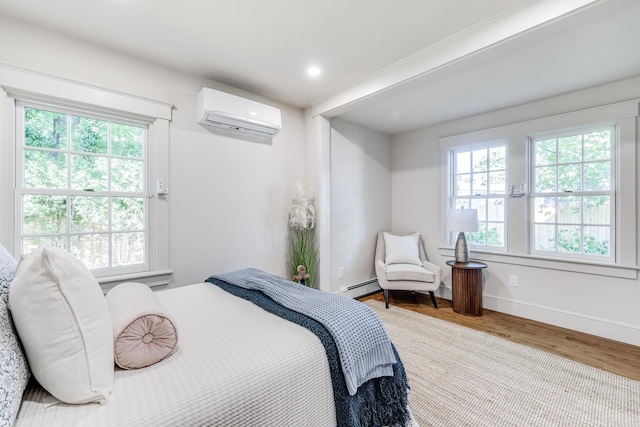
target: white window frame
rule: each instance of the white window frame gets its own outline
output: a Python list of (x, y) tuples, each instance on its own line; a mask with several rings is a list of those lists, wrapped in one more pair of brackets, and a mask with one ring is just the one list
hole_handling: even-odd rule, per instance
[[(557, 256), (563, 258), (573, 258), (587, 261), (604, 262), (615, 262), (616, 256), (616, 238), (615, 234), (616, 224), (616, 183), (617, 131), (615, 124), (573, 129), (568, 131), (564, 130), (536, 135), (530, 135), (529, 140), (529, 149), (530, 169), (529, 173), (530, 179), (529, 187), (531, 190), (529, 200), (530, 218), (531, 218), (529, 231), (530, 253), (545, 256)], [(582, 197), (592, 195), (606, 195), (610, 197), (610, 231), (609, 235), (610, 247), (610, 256), (591, 255), (582, 253), (568, 253), (557, 250), (553, 251), (536, 250), (534, 240), (535, 232), (534, 228), (536, 224), (534, 219), (536, 209), (534, 199), (538, 197), (554, 197), (571, 196)], [(565, 136), (580, 134), (586, 134), (601, 130), (607, 130), (611, 132), (610, 179), (610, 190), (586, 191), (586, 190), (567, 192), (560, 189), (555, 192), (546, 192), (536, 193), (535, 188), (535, 180), (534, 145), (535, 141), (551, 138), (561, 138)], [(574, 225), (582, 227), (589, 225), (582, 221)], [(588, 162), (583, 161), (578, 163), (583, 165)], [(557, 163), (553, 165), (557, 167), (561, 164)], [(553, 224), (557, 225), (557, 221)]]
[[(17, 257), (20, 253), (15, 234), (16, 206), (15, 196), (16, 170), (15, 158), (16, 152), (16, 101), (56, 105), (79, 111), (87, 109), (95, 113), (102, 113), (111, 117), (124, 117), (134, 121), (148, 123), (148, 173), (149, 187), (155, 189), (154, 183), (161, 179), (169, 189), (169, 127), (172, 110), (171, 104), (113, 91), (99, 87), (38, 73), (17, 67), (0, 65), (0, 150), (0, 157), (2, 164), (0, 187), (0, 242)], [(123, 281), (136, 280), (153, 286), (170, 284), (171, 272), (169, 258), (169, 195), (159, 196), (151, 192), (149, 196), (149, 262), (146, 271), (128, 273), (97, 278), (105, 291)]]
[[(451, 173), (449, 193), (450, 195), (448, 208), (456, 208), (456, 200), (461, 199), (469, 199), (471, 204), (473, 200), (485, 199), (485, 210), (484, 215), (488, 215), (488, 199), (504, 199), (504, 221), (502, 221), (503, 227), (503, 246), (495, 246), (487, 244), (483, 245), (473, 244), (467, 235), (471, 248), (482, 250), (483, 249), (494, 251), (505, 252), (508, 244), (507, 223), (508, 215), (507, 210), (508, 206), (506, 202), (507, 197), (506, 188), (506, 182), (508, 182), (508, 148), (506, 142), (493, 142), (489, 143), (484, 143), (467, 146), (458, 146), (450, 150)], [(504, 147), (505, 151), (505, 193), (496, 193), (490, 192), (490, 185), (486, 195), (471, 194), (466, 196), (457, 194), (456, 189), (456, 179), (454, 176), (458, 170), (456, 161), (457, 153), (468, 151), (472, 152), (476, 150), (489, 150), (496, 147)], [(449, 235), (448, 243), (453, 246), (458, 233), (451, 231)], [(491, 221), (485, 217), (483, 221), (483, 215), (478, 211), (479, 222), (484, 222), (487, 226)], [(472, 205), (466, 208), (474, 208)], [(487, 175), (490, 171), (486, 171)], [(473, 175), (471, 170), (470, 175)]]
[[(638, 268), (636, 237), (637, 233), (636, 186), (636, 156), (637, 132), (640, 98), (629, 101), (582, 110), (455, 135), (439, 138), (441, 158), (441, 241), (440, 252), (443, 257), (454, 257), (454, 252), (449, 234), (446, 230), (446, 212), (449, 205), (451, 182), (450, 163), (450, 151), (456, 147), (467, 146), (493, 141), (507, 141), (509, 170), (507, 186), (512, 185), (516, 188), (525, 187), (524, 195), (515, 194), (508, 198), (508, 239), (506, 252), (491, 251), (484, 249), (471, 249), (471, 258), (483, 261), (528, 266), (549, 269), (632, 279), (637, 279)], [(615, 260), (605, 262), (580, 259), (562, 258), (531, 253), (529, 241), (530, 216), (528, 186), (531, 181), (529, 163), (528, 142), (531, 136), (557, 131), (602, 126), (615, 126), (617, 132), (616, 139), (615, 182), (616, 194), (625, 197), (615, 197)]]
[[(131, 120), (127, 117), (118, 117), (95, 113), (88, 108), (81, 111), (61, 107), (53, 103), (39, 103), (32, 101), (16, 101), (16, 161), (15, 182), (16, 186), (15, 197), (15, 229), (14, 234), (16, 241), (14, 245), (18, 252), (23, 252), (22, 239), (22, 224), (23, 220), (22, 201), (23, 196), (33, 194), (45, 194), (69, 197), (81, 196), (129, 197), (134, 196), (144, 199), (144, 235), (145, 247), (143, 259), (143, 263), (129, 266), (110, 267), (91, 270), (95, 277), (103, 277), (144, 272), (149, 271), (149, 257), (150, 241), (149, 224), (150, 198), (148, 173), (149, 163), (148, 122)], [(124, 192), (119, 193), (109, 190), (88, 193), (81, 190), (65, 189), (32, 189), (23, 187), (25, 167), (24, 160), (24, 144), (24, 108), (32, 108), (62, 113), (68, 116), (78, 116), (130, 125), (139, 126), (144, 129), (143, 162), (143, 187), (141, 192), (135, 194)], [(66, 233), (68, 240), (67, 245), (71, 244), (70, 238), (73, 234), (69, 228)], [(69, 155), (71, 150), (70, 146), (65, 149)], [(111, 229), (106, 233), (112, 235)], [(71, 175), (71, 169), (66, 172)], [(70, 212), (66, 215), (69, 219)], [(70, 140), (66, 143), (71, 144)], [(112, 156), (109, 152), (108, 157)]]

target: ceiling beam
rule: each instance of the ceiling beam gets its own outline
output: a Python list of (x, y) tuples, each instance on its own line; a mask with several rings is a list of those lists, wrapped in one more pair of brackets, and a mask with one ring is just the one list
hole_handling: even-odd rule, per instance
[(332, 96), (326, 97), (311, 103), (313, 116), (320, 115), (331, 117), (344, 113), (386, 94), (391, 95), (412, 85), (421, 84), (444, 73), (448, 73), (513, 49), (558, 31), (557, 26), (550, 25), (570, 19), (589, 20), (596, 14), (630, 0), (541, 0), (528, 3), (519, 8), (506, 11), (501, 15), (480, 23), (423, 50), (378, 72)]

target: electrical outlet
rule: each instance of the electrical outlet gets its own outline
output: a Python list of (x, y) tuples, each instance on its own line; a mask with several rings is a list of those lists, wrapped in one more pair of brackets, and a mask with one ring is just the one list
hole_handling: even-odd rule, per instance
[(338, 267), (337, 272), (338, 279), (340, 279), (344, 278), (344, 267)]
[(518, 279), (517, 275), (509, 275), (509, 286), (513, 287), (517, 287), (518, 285)]

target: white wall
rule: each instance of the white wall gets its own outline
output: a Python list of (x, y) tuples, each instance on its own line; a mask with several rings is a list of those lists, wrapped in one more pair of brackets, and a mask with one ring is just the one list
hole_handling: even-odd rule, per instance
[[(391, 149), (389, 136), (337, 119), (331, 119), (331, 276), (332, 290), (337, 291), (342, 287), (361, 283), (375, 277), (374, 258), (377, 232), (391, 229)], [(344, 278), (338, 278), (338, 267), (344, 267)]]
[[(169, 181), (171, 260), (176, 286), (203, 281), (209, 274), (252, 266), (277, 274), (284, 274), (288, 214), (292, 188), (296, 181), (304, 182), (304, 128), (303, 113), (300, 109), (261, 98), (229, 88), (212, 81), (175, 71), (147, 62), (0, 17), (0, 61), (25, 67), (41, 72), (144, 97), (172, 103), (175, 107), (170, 128), (170, 176)], [(270, 143), (259, 143), (215, 134), (196, 124), (196, 94), (204, 86), (224, 90), (281, 108), (283, 129)]]
[(330, 152), (330, 119), (317, 115), (313, 115), (312, 108), (308, 107), (304, 110), (305, 142), (305, 179), (306, 189), (316, 194), (316, 235), (319, 248), (318, 254), (319, 258), (319, 264), (317, 268), (316, 284), (318, 289), (328, 292), (332, 291), (331, 274), (331, 186), (330, 167), (331, 163)]
[[(447, 242), (441, 242), (441, 166), (438, 138), (590, 108), (640, 97), (640, 77), (529, 104), (438, 125), (394, 137), (392, 147), (392, 223), (394, 229), (415, 229), (423, 232), (429, 258), (443, 267), (443, 281), (447, 287), (440, 291), (444, 297), (450, 298), (450, 268), (444, 264), (449, 259), (440, 255), (439, 247)], [(564, 272), (511, 264), (492, 262), (484, 272), (484, 307), (633, 344), (640, 345), (640, 320), (637, 304), (640, 299), (640, 281), (579, 273)], [(518, 287), (508, 287), (509, 274), (515, 274), (519, 277)]]

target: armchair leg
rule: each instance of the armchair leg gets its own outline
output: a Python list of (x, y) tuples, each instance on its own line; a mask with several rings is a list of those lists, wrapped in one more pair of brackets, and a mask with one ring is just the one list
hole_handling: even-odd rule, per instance
[(436, 299), (433, 291), (429, 291), (429, 294), (431, 298), (433, 304), (436, 310), (438, 307)]
[(386, 308), (387, 310), (389, 307), (389, 291), (386, 289), (384, 289), (383, 294), (384, 292), (384, 296)]

